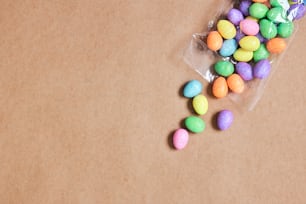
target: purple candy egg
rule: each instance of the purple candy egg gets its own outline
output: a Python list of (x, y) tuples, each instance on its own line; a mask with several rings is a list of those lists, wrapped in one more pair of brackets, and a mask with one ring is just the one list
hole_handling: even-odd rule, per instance
[(223, 110), (219, 112), (217, 116), (217, 125), (220, 130), (224, 130), (228, 129), (231, 125), (233, 121), (234, 117), (232, 112), (228, 110)]
[(240, 2), (239, 9), (242, 13), (244, 16), (249, 16), (249, 8), (252, 3), (252, 1), (248, 0), (244, 0)]
[(240, 75), (243, 80), (248, 81), (253, 79), (253, 76), (252, 69), (251, 65), (245, 62), (240, 62), (236, 64), (235, 67), (236, 72)]
[(262, 36), (260, 32), (255, 36), (260, 40), (260, 43), (264, 43), (268, 41), (267, 39)]
[(245, 38), (245, 34), (239, 29), (241, 28), (237, 29), (236, 35), (235, 38), (238, 43), (244, 36)]
[(269, 75), (271, 67), (269, 60), (265, 59), (258, 61), (255, 65), (253, 71), (253, 73), (254, 77), (262, 79), (266, 78)]
[(295, 5), (291, 5), (288, 11), (288, 19), (295, 20), (297, 20), (301, 18), (305, 15), (306, 11), (306, 8), (304, 4), (293, 4)]
[(238, 24), (239, 26), (240, 21), (244, 19), (244, 17), (242, 13), (241, 14), (240, 10), (233, 8), (228, 12), (227, 16), (228, 20), (232, 22), (233, 24), (237, 26)]

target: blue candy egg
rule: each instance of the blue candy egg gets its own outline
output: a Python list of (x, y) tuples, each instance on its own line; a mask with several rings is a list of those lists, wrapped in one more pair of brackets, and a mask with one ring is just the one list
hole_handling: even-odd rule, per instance
[(193, 98), (195, 96), (199, 95), (202, 91), (203, 87), (200, 81), (196, 80), (192, 80), (188, 82), (187, 82), (185, 86), (184, 87), (183, 91), (183, 95), (188, 98)]
[(236, 50), (238, 46), (238, 45), (235, 39), (229, 39), (224, 41), (222, 46), (219, 52), (220, 55), (224, 57), (228, 57), (232, 55), (233, 55), (233, 54)]

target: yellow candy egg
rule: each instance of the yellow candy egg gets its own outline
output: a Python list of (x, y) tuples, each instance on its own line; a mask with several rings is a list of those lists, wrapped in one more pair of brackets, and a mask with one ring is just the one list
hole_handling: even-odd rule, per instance
[(208, 108), (208, 103), (207, 98), (203, 95), (202, 94), (195, 96), (193, 99), (192, 104), (195, 112), (200, 115), (204, 115), (207, 112)]
[(246, 19), (253, 20), (257, 22), (258, 22), (258, 19), (251, 16), (247, 16)]
[(235, 37), (236, 35), (236, 29), (235, 27), (230, 21), (226, 20), (219, 20), (217, 24), (217, 29), (221, 36), (226, 39), (231, 39)]
[(248, 51), (242, 48), (239, 48), (234, 54), (234, 59), (240, 62), (246, 62), (250, 61), (253, 57), (253, 53), (252, 51)]
[(260, 44), (260, 40), (255, 36), (246, 36), (242, 38), (239, 42), (240, 47), (244, 49), (244, 50), (251, 51), (255, 51), (259, 48)]

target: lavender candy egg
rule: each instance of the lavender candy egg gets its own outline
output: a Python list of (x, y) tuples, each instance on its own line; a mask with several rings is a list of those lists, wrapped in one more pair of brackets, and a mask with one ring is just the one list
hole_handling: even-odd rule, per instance
[(231, 125), (234, 119), (233, 113), (231, 111), (227, 110), (223, 110), (219, 112), (217, 118), (217, 125), (220, 130), (224, 130), (228, 129)]
[(240, 62), (235, 65), (236, 74), (237, 72), (241, 77), (243, 80), (248, 81), (253, 79), (253, 73), (252, 68), (250, 64), (245, 62)]
[(255, 36), (259, 39), (260, 43), (264, 43), (268, 41), (267, 39), (262, 36), (260, 32)]
[(255, 77), (261, 79), (267, 78), (269, 74), (271, 69), (271, 65), (269, 61), (270, 60), (265, 59), (258, 61), (255, 65), (253, 71), (254, 78)]
[(228, 12), (227, 16), (228, 20), (232, 22), (233, 24), (237, 26), (238, 24), (239, 26), (240, 21), (244, 19), (244, 17), (240, 10), (233, 8)]
[(244, 0), (240, 2), (239, 9), (242, 13), (244, 16), (249, 16), (249, 8), (252, 3), (252, 1), (248, 0)]
[(235, 38), (238, 43), (242, 38), (246, 36), (240, 29), (241, 28), (237, 29), (236, 35)]

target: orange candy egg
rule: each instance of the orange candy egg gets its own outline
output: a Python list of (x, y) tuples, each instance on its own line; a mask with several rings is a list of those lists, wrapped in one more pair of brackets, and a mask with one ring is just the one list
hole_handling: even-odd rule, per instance
[(275, 38), (274, 38), (268, 41), (266, 45), (267, 50), (271, 53), (279, 54), (280, 53), (285, 50), (286, 46), (286, 43), (284, 39), (282, 38), (277, 37)]
[(223, 42), (222, 36), (218, 33), (220, 32), (214, 31), (212, 31), (208, 34), (207, 39), (207, 46), (210, 50), (215, 51), (219, 50), (220, 49), (221, 49)]
[(219, 77), (213, 82), (212, 89), (212, 94), (217, 98), (221, 98), (225, 97), (228, 93), (228, 88), (226, 80), (224, 77)]
[(227, 84), (230, 90), (235, 93), (242, 93), (244, 89), (244, 82), (242, 78), (241, 79), (240, 75), (236, 74), (234, 74), (230, 75), (227, 79)]

